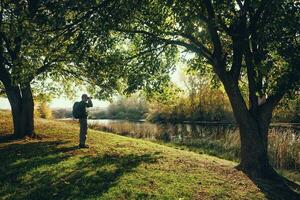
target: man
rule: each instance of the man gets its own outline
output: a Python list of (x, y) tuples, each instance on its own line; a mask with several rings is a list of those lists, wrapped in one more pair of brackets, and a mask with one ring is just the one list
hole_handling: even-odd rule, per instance
[(81, 98), (82, 99), (79, 103), (78, 106), (78, 110), (79, 110), (81, 114), (79, 118), (80, 127), (79, 144), (79, 148), (87, 148), (89, 147), (85, 144), (87, 132), (88, 127), (87, 126), (87, 120), (88, 114), (86, 108), (89, 107), (93, 107), (93, 104), (90, 96), (89, 98), (87, 94), (83, 94)]

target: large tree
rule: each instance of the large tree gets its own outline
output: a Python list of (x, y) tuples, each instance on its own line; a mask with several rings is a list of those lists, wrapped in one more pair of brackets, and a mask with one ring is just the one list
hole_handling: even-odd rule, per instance
[(4, 91), (10, 103), (12, 112), (14, 129), (14, 136), (19, 137), (30, 136), (34, 135), (34, 120), (33, 113), (34, 105), (31, 82), (42, 75), (44, 79), (54, 70), (66, 68), (70, 62), (70, 57), (67, 53), (67, 48), (74, 34), (65, 35), (66, 29), (66, 20), (69, 13), (54, 18), (51, 9), (55, 6), (45, 1), (29, 0), (31, 1), (11, 1), (3, 0), (0, 4), (0, 80), (4, 87)]
[[(222, 83), (229, 98), (235, 117), (240, 129), (241, 147), (241, 160), (238, 167), (251, 176), (272, 178), (276, 177), (276, 173), (269, 163), (267, 151), (268, 147), (268, 131), (272, 116), (272, 112), (284, 95), (299, 89), (300, 72), (299, 61), (300, 56), (299, 41), (300, 4), (292, 0), (238, 0), (234, 1), (196, 0), (189, 0), (185, 1), (177, 0), (161, 1), (163, 0), (149, 1), (140, 1), (140, 6), (136, 6), (132, 11), (131, 16), (129, 16), (112, 28), (115, 32), (128, 34), (132, 41), (136, 42), (138, 51), (150, 51), (154, 48), (158, 48), (165, 45), (183, 47), (188, 51), (195, 54), (194, 63), (198, 63), (198, 70), (211, 66), (214, 72)], [(120, 4), (118, 8), (109, 12), (113, 16), (120, 12), (120, 8), (126, 9), (126, 5)], [(246, 81), (248, 92), (242, 92), (240, 85), (241, 80)]]
[[(29, 6), (24, 7), (24, 2), (16, 1), (1, 1), (0, 8), (0, 60), (0, 79), (5, 89), (6, 96), (7, 96), (11, 105), (14, 125), (14, 132), (19, 136), (23, 136), (26, 132), (29, 136), (33, 134), (33, 99), (30, 84), (30, 75), (32, 71), (36, 72), (36, 66), (32, 67), (31, 59), (33, 60), (37, 58), (35, 55), (36, 51), (33, 46), (37, 44), (32, 42), (36, 34), (33, 32), (34, 28), (29, 20), (30, 11), (29, 13)], [(43, 71), (43, 68), (39, 69)]]
[[(157, 58), (140, 61), (134, 59), (137, 55), (133, 47), (129, 51), (126, 46), (126, 38), (118, 35), (110, 35), (108, 31), (111, 25), (119, 23), (121, 14), (125, 17), (130, 14), (130, 8), (119, 14), (111, 15), (110, 10), (114, 10), (120, 1), (99, 0), (91, 1), (75, 1), (71, 0), (51, 1), (36, 0), (20, 1), (3, 0), (0, 4), (0, 82), (1, 93), (5, 93), (11, 105), (14, 128), (14, 136), (19, 137), (30, 136), (34, 135), (34, 121), (33, 114), (34, 104), (32, 90), (32, 82), (50, 80), (68, 87), (69, 83), (75, 80), (90, 87), (90, 91), (100, 98), (107, 98), (117, 91), (132, 92), (146, 85), (152, 86), (157, 83), (157, 79), (153, 79), (154, 74), (164, 74), (160, 68), (152, 66), (165, 65)], [(147, 55), (148, 51), (139, 54), (138, 56)], [(159, 80), (164, 80), (167, 76), (162, 76)], [(130, 6), (134, 8), (135, 4), (131, 2)], [(165, 48), (164, 53), (169, 51)], [(156, 53), (161, 53), (162, 49)]]
[[(78, 5), (69, 1), (43, 1), (39, 0), (17, 1), (3, 0), (0, 4), (0, 80), (5, 93), (10, 103), (12, 112), (14, 129), (14, 136), (19, 137), (30, 136), (34, 135), (34, 120), (33, 113), (34, 105), (31, 82), (36, 80), (43, 81), (50, 79), (60, 81), (65, 84), (70, 80), (68, 70), (72, 68), (76, 68), (72, 62), (73, 58), (69, 48), (73, 46), (74, 41), (79, 38), (84, 24), (89, 17), (88, 13), (106, 6), (105, 2), (91, 5), (87, 8), (82, 6), (79, 11), (76, 7)], [(81, 75), (75, 79), (85, 80), (84, 69), (81, 69)]]

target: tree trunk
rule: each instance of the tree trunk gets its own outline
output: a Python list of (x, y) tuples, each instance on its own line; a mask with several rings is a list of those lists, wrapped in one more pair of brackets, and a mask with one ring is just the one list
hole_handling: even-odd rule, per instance
[(20, 138), (27, 136), (33, 136), (34, 134), (34, 104), (30, 83), (26, 84), (21, 88), (18, 86), (12, 86), (6, 87), (6, 93), (10, 103), (12, 112), (13, 119), (14, 133), (15, 137)]
[(226, 92), (229, 98), (236, 121), (239, 125), (241, 146), (241, 160), (238, 169), (240, 169), (247, 174), (252, 177), (257, 177), (271, 179), (277, 179), (278, 177), (276, 172), (273, 168), (269, 163), (268, 154), (268, 135), (269, 125), (271, 120), (272, 114), (272, 108), (266, 109), (258, 108), (254, 109), (252, 108), (248, 109), (238, 87), (238, 84), (226, 79), (223, 81), (225, 88)]
[(242, 120), (246, 120), (246, 127), (244, 124), (239, 126), (240, 131), (241, 149), (241, 159), (240, 163), (238, 167), (250, 176), (253, 177), (269, 178), (267, 179), (277, 178), (276, 173), (269, 163), (268, 154), (268, 133), (269, 123), (263, 120), (259, 120), (256, 118), (251, 116), (249, 119), (249, 117)]

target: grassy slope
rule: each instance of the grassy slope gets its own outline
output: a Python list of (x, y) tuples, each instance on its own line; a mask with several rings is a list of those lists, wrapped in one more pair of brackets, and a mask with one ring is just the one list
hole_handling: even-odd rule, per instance
[[(14, 141), (0, 142), (0, 199), (135, 199), (265, 199), (265, 196), (247, 176), (234, 169), (235, 163), (209, 156), (172, 148), (146, 141), (124, 137), (108, 133), (90, 130), (88, 134), (87, 144), (91, 145), (89, 149), (77, 149), (78, 137), (78, 124), (48, 120), (36, 119), (36, 132), (43, 137), (39, 139), (31, 139)], [(11, 120), (8, 112), (0, 111), (0, 135), (11, 131)]]

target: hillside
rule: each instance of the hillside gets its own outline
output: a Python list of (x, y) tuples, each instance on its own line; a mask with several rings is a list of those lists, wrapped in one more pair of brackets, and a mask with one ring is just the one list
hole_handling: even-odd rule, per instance
[(205, 155), (177, 149), (142, 140), (124, 137), (99, 131), (89, 130), (87, 142), (91, 147), (87, 149), (77, 149), (78, 125), (74, 123), (40, 119), (36, 119), (36, 131), (38, 135), (37, 139), (9, 140), (5, 135), (11, 131), (11, 120), (9, 112), (0, 111), (0, 199), (125, 199), (267, 199), (271, 197), (275, 199), (288, 198), (287, 194), (271, 194), (267, 186), (262, 184), (258, 187), (244, 174), (234, 168), (236, 163)]

